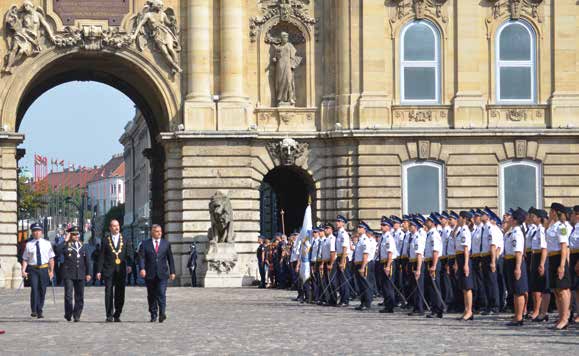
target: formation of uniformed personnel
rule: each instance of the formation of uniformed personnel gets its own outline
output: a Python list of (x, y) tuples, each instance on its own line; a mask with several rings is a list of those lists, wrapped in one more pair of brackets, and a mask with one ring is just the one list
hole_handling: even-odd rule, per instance
[(535, 322), (547, 322), (551, 292), (555, 295), (559, 316), (555, 324), (555, 329), (563, 329), (575, 321), (572, 308), (572, 291), (579, 295), (579, 266), (578, 255), (579, 233), (579, 206), (569, 209), (558, 203), (553, 203), (549, 212), (531, 207), (527, 212), (520, 208), (508, 210), (502, 219), (488, 207), (457, 212), (434, 212), (427, 216), (413, 214), (381, 218), (380, 231), (375, 233), (366, 222), (361, 220), (351, 238), (345, 228), (349, 221), (340, 214), (336, 220), (336, 229), (330, 224), (314, 228), (308, 244), (306, 261), (310, 264), (309, 287), (312, 291), (312, 301), (322, 305), (348, 305), (350, 300), (358, 297), (360, 301), (357, 310), (370, 310), (376, 292), (383, 297), (381, 313), (393, 313), (396, 307), (409, 308), (409, 315), (422, 316), (428, 308), (427, 318), (442, 318), (446, 311), (463, 312), (458, 320), (473, 321), (475, 314), (490, 315), (504, 311), (506, 303), (515, 312), (508, 326), (521, 326), (526, 318)]
[(84, 304), (84, 293), (85, 281), (89, 282), (91, 278), (89, 270), (89, 255), (85, 245), (79, 239), (79, 231), (77, 227), (73, 226), (67, 230), (67, 234), (62, 243), (56, 245), (55, 250), (57, 256), (62, 256), (62, 266), (61, 270), (62, 276), (64, 282), (65, 294), (64, 306), (65, 312), (64, 318), (69, 322), (73, 317), (75, 322), (81, 321), (80, 320)]
[(49, 241), (43, 238), (43, 227), (40, 223), (35, 223), (30, 226), (33, 239), (27, 243), (22, 258), (22, 277), (30, 280), (31, 293), (30, 297), (31, 317), (43, 318), (43, 309), (45, 300), (46, 290), (54, 275), (54, 262), (55, 254), (53, 250), (52, 245)]

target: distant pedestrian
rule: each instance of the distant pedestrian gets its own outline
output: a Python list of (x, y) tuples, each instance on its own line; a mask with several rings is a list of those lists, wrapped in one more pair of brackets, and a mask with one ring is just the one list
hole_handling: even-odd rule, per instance
[(197, 253), (196, 244), (197, 243), (193, 242), (190, 248), (190, 254), (189, 259), (187, 265), (187, 269), (188, 267), (191, 277), (191, 287), (197, 287), (196, 269), (197, 261)]

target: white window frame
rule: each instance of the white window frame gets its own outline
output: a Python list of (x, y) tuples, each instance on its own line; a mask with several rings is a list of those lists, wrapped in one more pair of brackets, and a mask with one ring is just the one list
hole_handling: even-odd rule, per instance
[(543, 207), (542, 190), (541, 192), (542, 182), (542, 166), (540, 162), (529, 160), (508, 160), (500, 163), (499, 172), (499, 189), (500, 211), (502, 216), (506, 212), (505, 193), (504, 189), (505, 185), (504, 179), (505, 175), (504, 173), (505, 169), (514, 166), (527, 166), (531, 167), (535, 169), (536, 187), (535, 186), (536, 200), (534, 206), (535, 208), (540, 209)]
[[(495, 46), (495, 72), (496, 81), (495, 85), (496, 93), (496, 100), (497, 104), (507, 104), (515, 105), (532, 104), (536, 103), (536, 93), (537, 83), (536, 78), (537, 74), (536, 51), (536, 34), (534, 29), (527, 21), (521, 20), (508, 20), (499, 27), (496, 33)], [(506, 27), (513, 26), (521, 26), (526, 29), (530, 37), (530, 61), (524, 61), (500, 60), (500, 41), (502, 33)], [(502, 99), (500, 86), (501, 82), (501, 68), (530, 68), (531, 74), (531, 99)]]
[[(400, 59), (400, 82), (401, 104), (412, 105), (436, 105), (440, 104), (441, 92), (441, 83), (440, 79), (441, 75), (440, 46), (440, 32), (436, 26), (427, 20), (415, 20), (405, 25), (401, 32)], [(405, 37), (408, 29), (419, 24), (427, 26), (433, 33), (435, 42), (435, 57), (433, 61), (406, 61), (404, 57), (405, 53)], [(426, 100), (406, 99), (405, 86), (405, 68), (409, 68), (412, 67), (429, 67), (435, 69), (435, 100)]]
[(426, 166), (438, 169), (439, 183), (439, 211), (445, 210), (445, 183), (444, 164), (433, 161), (409, 161), (402, 164), (402, 193), (403, 201), (402, 208), (403, 214), (416, 213), (414, 212), (408, 212), (408, 184), (407, 180), (408, 176), (408, 170), (413, 167)]

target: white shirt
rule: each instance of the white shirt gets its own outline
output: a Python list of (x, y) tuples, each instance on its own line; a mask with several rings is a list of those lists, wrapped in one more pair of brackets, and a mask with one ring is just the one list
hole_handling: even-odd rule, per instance
[(318, 262), (322, 262), (323, 258), (323, 251), (326, 239), (325, 235), (323, 235), (323, 236), (319, 238), (318, 246), (317, 259)]
[(439, 232), (436, 228), (432, 228), (427, 234), (425, 245), (424, 258), (433, 258), (434, 251), (438, 252), (440, 258), (442, 249), (442, 239)]
[(412, 233), (409, 231), (407, 231), (404, 235), (402, 246), (401, 256), (408, 257), (409, 257), (411, 246), (410, 247), (412, 240)]
[(338, 230), (337, 236), (335, 240), (335, 245), (334, 249), (338, 255), (342, 255), (343, 248), (346, 248), (348, 252), (350, 245), (350, 237), (343, 227)]
[(335, 251), (335, 237), (332, 233), (331, 235), (326, 237), (322, 246), (321, 247), (322, 251), (321, 252), (322, 260), (326, 261), (330, 261), (331, 255), (330, 253)]
[(290, 258), (290, 262), (295, 262), (299, 259), (301, 250), (301, 246), (302, 240), (300, 239), (296, 239), (292, 247), (292, 250)]
[[(49, 263), (49, 260), (55, 257), (51, 242), (43, 238), (39, 238), (38, 240), (34, 239), (28, 242), (22, 256), (23, 260), (28, 262), (29, 265), (33, 266), (45, 264)], [(38, 241), (42, 261), (37, 261), (36, 257), (37, 253), (37, 249), (36, 245)]]
[(572, 233), (569, 238), (569, 246), (572, 250), (576, 250), (579, 249), (579, 223), (577, 223), (572, 231)]
[(423, 235), (419, 230), (417, 233), (413, 234), (412, 241), (412, 247), (410, 250), (410, 259), (416, 259), (418, 254), (424, 256), (424, 252), (425, 248), (426, 238), (425, 234)]
[(547, 244), (545, 234), (545, 230), (543, 226), (541, 225), (538, 226), (532, 225), (536, 227), (535, 228), (532, 235), (531, 236), (531, 242), (527, 247), (527, 248), (531, 248), (533, 250), (547, 249)]
[(399, 228), (394, 231), (393, 235), (396, 245), (397, 250), (397, 254), (399, 257), (402, 252), (403, 245), (404, 241), (404, 235), (405, 235), (402, 229), (400, 228)]
[(450, 233), (448, 236), (448, 240), (446, 244), (446, 252), (447, 256), (455, 256), (455, 250), (456, 250), (455, 246), (456, 242), (456, 238), (459, 232), (459, 230), (458, 226), (453, 227), (455, 228), (450, 227), (451, 229)]
[(117, 235), (112, 235), (111, 237), (113, 244), (113, 246), (116, 250), (118, 247), (119, 240), (120, 238), (120, 234), (115, 234)]
[(388, 253), (391, 252), (393, 261), (398, 257), (398, 250), (396, 245), (396, 241), (390, 232), (387, 232), (382, 234), (381, 242), (379, 247), (379, 251), (380, 261), (385, 262), (388, 258)]
[(471, 246), (472, 242), (472, 238), (470, 230), (467, 225), (465, 225), (461, 227), (458, 227), (458, 230), (455, 241), (455, 254), (457, 250), (458, 251), (464, 251), (464, 247), (467, 247), (467, 251), (470, 251)]
[(440, 256), (448, 256), (448, 249), (449, 241), (452, 230), (452, 229), (449, 225), (445, 225), (442, 229), (441, 237), (442, 249)]
[(509, 255), (514, 256), (516, 252), (524, 253), (525, 238), (521, 229), (520, 226), (517, 226), (512, 229), (508, 235), (507, 240), (505, 244), (505, 255)]
[(310, 261), (313, 262), (317, 262), (319, 246), (319, 241), (320, 243), (319, 237), (313, 237), (313, 240), (311, 248), (311, 257)]
[(362, 262), (363, 260), (363, 255), (367, 249), (366, 244), (368, 239), (366, 235), (361, 235), (356, 245), (354, 255), (355, 260), (354, 261), (355, 263)]
[(483, 239), (483, 246), (482, 253), (487, 253), (491, 252), (491, 246), (493, 245), (497, 248), (502, 248), (504, 244), (503, 235), (499, 227), (495, 225), (488, 224), (485, 228)]
[(481, 223), (482, 224), (477, 225), (474, 229), (471, 236), (471, 253), (474, 254), (479, 254), (481, 251), (482, 236), (483, 230), (483, 226), (485, 226)]
[(535, 231), (537, 230), (537, 226), (533, 224), (528, 224), (527, 227), (527, 232), (525, 236), (525, 249), (527, 250), (531, 249), (533, 236), (535, 235)]
[(377, 246), (378, 245), (376, 240), (373, 236), (369, 236), (367, 239), (366, 244), (366, 248), (363, 253), (368, 253), (368, 261), (370, 261), (374, 260), (376, 254)]
[(546, 233), (547, 243), (547, 247), (549, 252), (554, 251), (561, 251), (561, 243), (569, 244), (569, 237), (571, 233), (572, 228), (568, 222), (562, 223), (564, 222), (557, 221), (547, 229)]

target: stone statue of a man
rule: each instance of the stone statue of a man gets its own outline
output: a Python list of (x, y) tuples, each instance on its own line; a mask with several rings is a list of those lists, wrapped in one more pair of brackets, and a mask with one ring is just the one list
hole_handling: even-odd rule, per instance
[(294, 106), (296, 102), (295, 87), (294, 70), (301, 64), (302, 58), (296, 55), (297, 52), (295, 47), (289, 42), (289, 36), (287, 32), (281, 32), (281, 42), (279, 45), (275, 45), (275, 50), (273, 54), (272, 61), (275, 66), (275, 90), (277, 106)]

